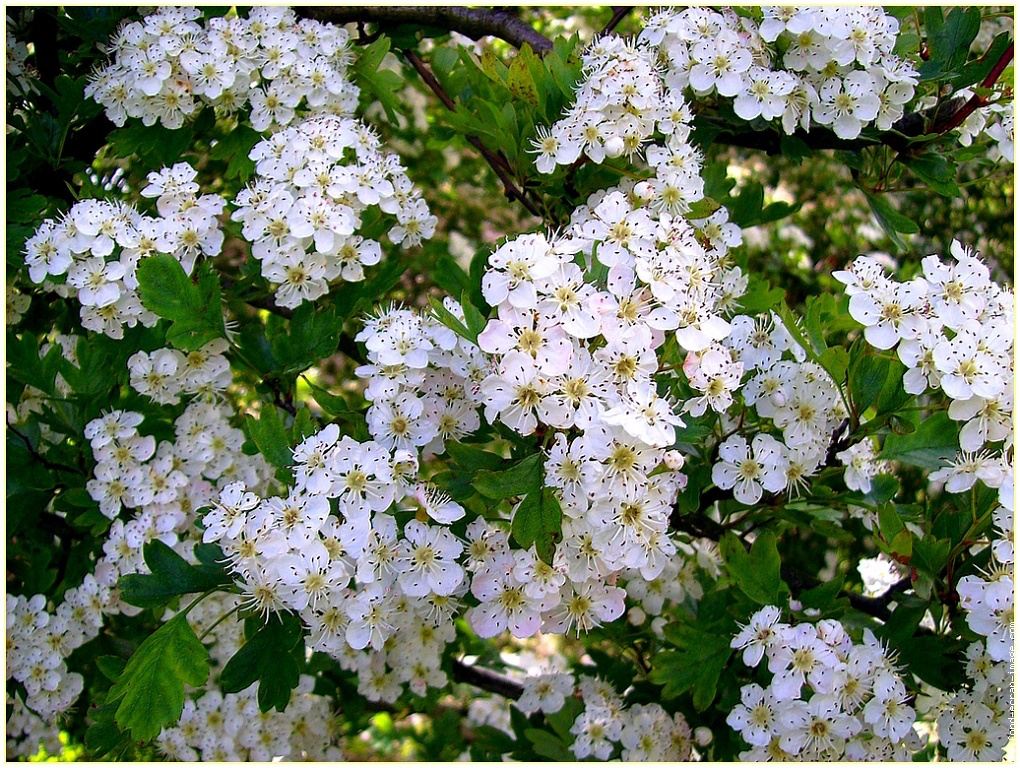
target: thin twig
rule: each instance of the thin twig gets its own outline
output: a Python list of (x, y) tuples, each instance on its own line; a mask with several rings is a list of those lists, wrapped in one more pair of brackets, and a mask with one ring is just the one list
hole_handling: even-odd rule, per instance
[[(504, 193), (508, 200), (517, 200), (534, 216), (542, 218), (542, 213), (532, 200), (511, 179), (512, 169), (502, 153), (493, 152), (476, 136), (466, 136), (467, 141), (479, 151), (503, 184)], [(452, 98), (447, 94), (426, 64), (412, 50), (405, 50), (401, 52), (423, 80), (449, 111), (456, 112), (456, 105)]]
[(523, 685), (505, 676), (488, 669), (467, 664), (455, 659), (452, 663), (454, 681), (466, 683), (490, 692), (496, 693), (510, 699), (517, 700), (523, 695)]
[(28, 451), (36, 461), (46, 468), (55, 471), (62, 471), (71, 472), (75, 474), (83, 474), (83, 472), (67, 465), (51, 461), (41, 454), (38, 451), (31, 443), (28, 437), (16, 429), (8, 419), (7, 427), (11, 432), (23, 441)]
[(613, 12), (613, 16), (601, 31), (599, 36), (603, 36), (611, 33), (622, 20), (635, 6), (612, 6)]
[(296, 11), (301, 16), (342, 25), (351, 22), (372, 22), (384, 26), (412, 25), (422, 29), (430, 27), (457, 32), (475, 40), (488, 36), (497, 37), (520, 49), (526, 42), (536, 53), (543, 54), (554, 49), (551, 41), (520, 18), (515, 9), (501, 8), (471, 8), (456, 6), (353, 6), (327, 5), (322, 6), (296, 7)]
[[(977, 109), (988, 104), (987, 98), (975, 93), (962, 107), (937, 122), (931, 132), (941, 135), (959, 126)], [(981, 83), (981, 87), (986, 88), (992, 87), (1013, 58), (1014, 52), (1013, 42), (1002, 55), (991, 71)]]

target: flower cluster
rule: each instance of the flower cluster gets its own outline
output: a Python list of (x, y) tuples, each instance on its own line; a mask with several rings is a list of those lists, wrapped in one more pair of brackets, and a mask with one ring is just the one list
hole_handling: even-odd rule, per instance
[(357, 234), (366, 211), (373, 208), (394, 215), (397, 222), (388, 230), (389, 239), (407, 249), (432, 236), (436, 222), (394, 154), (381, 152), (379, 139), (369, 126), (350, 118), (328, 115), (313, 117), (286, 128), (255, 145), (249, 155), (256, 164), (256, 180), (237, 195), (232, 219), (242, 223), (242, 236), (252, 244), (252, 255), (261, 262), (262, 275), (277, 286), (276, 303), (289, 309), (327, 294), (330, 281), (361, 281), (364, 277), (363, 267), (376, 264), (383, 258), (380, 243)]
[(83, 678), (78, 672), (68, 672), (65, 659), (72, 651), (96, 635), (95, 625), (102, 623), (101, 614), (95, 603), (102, 598), (93, 578), (87, 586), (68, 591), (58, 610), (52, 613), (46, 611), (47, 599), (42, 593), (29, 597), (6, 594), (6, 626), (7, 636), (6, 677), (22, 684), (27, 695), (24, 705), (48, 721), (70, 706), (83, 690)]
[[(465, 546), (445, 528), (415, 519), (398, 529), (393, 506), (411, 504), (444, 523), (463, 517), (464, 510), (434, 489), (416, 484), (418, 454), (398, 449), (392, 452), (373, 440), (361, 444), (346, 436), (341, 439), (335, 424), (304, 440), (294, 451), (295, 483), (286, 496), (261, 499), (238, 482), (226, 486), (204, 520), (204, 541), (221, 545), (231, 569), (243, 580), (246, 603), (264, 614), (288, 609), (300, 615), (309, 630), (311, 648), (336, 656), (344, 667), (358, 673), (362, 693), (373, 700), (394, 701), (404, 684), (423, 696), (427, 685), (440, 688), (448, 680), (439, 667), (439, 654), (454, 635), (451, 619), (463, 590), (464, 570), (457, 561)], [(338, 514), (331, 514), (331, 502), (337, 506)]]
[[(98, 463), (85, 487), (103, 515), (112, 520), (102, 555), (81, 584), (64, 592), (61, 603), (52, 609), (44, 596), (7, 596), (8, 652), (6, 674), (24, 685), (28, 698), (24, 704), (48, 720), (70, 707), (83, 689), (81, 675), (68, 671), (64, 660), (75, 649), (99, 635), (106, 615), (138, 613), (137, 609), (121, 601), (116, 585), (122, 574), (148, 572), (142, 557), (143, 545), (157, 538), (189, 557), (195, 510), (215, 499), (215, 484), (239, 477), (254, 486), (270, 474), (262, 456), (246, 456), (239, 451), (244, 436), (228, 424), (225, 408), (196, 401), (174, 422), (176, 440), (157, 442), (154, 437), (137, 432), (143, 421), (141, 414), (116, 410), (86, 424), (84, 434)], [(127, 522), (120, 518), (124, 507), (137, 510)]]
[(972, 643), (966, 652), (966, 672), (972, 686), (956, 691), (941, 711), (937, 720), (939, 741), (945, 748), (950, 761), (979, 761), (998, 762), (1004, 759), (1006, 746), (1013, 736), (1013, 705), (1012, 686), (1014, 671), (1012, 659), (995, 659), (987, 651), (983, 642)]
[(8, 760), (19, 758), (28, 758), (36, 754), (41, 746), (50, 755), (59, 755), (62, 749), (61, 734), (61, 727), (57, 719), (45, 719), (28, 708), (20, 697), (8, 693), (6, 700), (8, 715), (6, 725), (6, 756)]
[(756, 668), (764, 659), (772, 678), (766, 688), (754, 682), (741, 687), (741, 700), (728, 715), (727, 722), (752, 749), (740, 753), (740, 760), (906, 760), (924, 744), (914, 729), (915, 711), (894, 660), (868, 629), (864, 630), (863, 642), (854, 642), (843, 626), (834, 620), (790, 625), (780, 621), (780, 608), (767, 606), (755, 613), (730, 643), (732, 648), (741, 649), (744, 664)]
[(689, 761), (696, 757), (691, 729), (683, 715), (678, 712), (671, 716), (659, 705), (654, 703), (627, 707), (622, 698), (611, 685), (597, 678), (582, 676), (578, 687), (585, 706), (584, 710), (575, 720), (570, 731), (576, 737), (570, 749), (579, 760), (593, 756), (599, 760), (608, 760), (617, 748), (621, 748), (620, 759), (628, 761)]
[(705, 99), (714, 95), (732, 100), (733, 109), (742, 120), (778, 120), (787, 134), (816, 125), (829, 127), (841, 138), (855, 138), (868, 123), (886, 131), (903, 115), (905, 106), (913, 97), (917, 76), (908, 63), (893, 53), (899, 23), (878, 8), (767, 8), (761, 24), (728, 10), (720, 12), (706, 8), (661, 11), (651, 16), (633, 45), (616, 36), (606, 36), (594, 42), (584, 54), (582, 76), (575, 102), (566, 116), (549, 129), (541, 129), (535, 141), (536, 166), (541, 173), (575, 162), (582, 154), (597, 163), (606, 157), (635, 156), (657, 131), (667, 138), (664, 145), (652, 143), (644, 157), (656, 166), (663, 157), (681, 173), (659, 174), (659, 183), (667, 190), (666, 205), (684, 205), (683, 170), (695, 158), (673, 146), (684, 142), (691, 111), (685, 97)]
[(878, 7), (830, 8), (766, 7), (761, 23), (727, 10), (719, 12), (702, 7), (656, 13), (648, 21), (637, 41), (652, 46), (666, 70), (664, 76), (670, 88), (689, 89), (698, 99), (716, 95), (733, 99), (733, 109), (743, 120), (780, 120), (783, 130), (790, 135), (799, 128), (809, 130), (812, 124), (831, 128), (840, 139), (856, 138), (866, 124), (886, 131), (903, 115), (904, 105), (913, 98), (917, 75), (908, 63), (893, 52), (899, 23)]
[[(644, 158), (654, 171), (654, 176), (640, 184), (639, 191), (647, 207), (676, 215), (687, 212), (692, 204), (703, 197), (704, 183), (700, 175), (702, 154), (688, 142), (693, 114), (680, 90), (673, 90), (663, 83), (654, 55), (648, 47), (628, 43), (614, 35), (599, 38), (585, 53), (582, 60), (584, 76), (574, 102), (565, 116), (550, 129), (541, 126), (533, 143), (537, 169), (545, 174), (553, 171), (557, 165), (570, 165), (582, 157), (597, 162), (620, 156)], [(664, 138), (662, 142), (650, 143), (657, 130)]]
[(231, 382), (230, 364), (224, 354), (229, 346), (225, 339), (214, 339), (199, 348), (186, 353), (170, 348), (162, 348), (150, 353), (140, 351), (131, 356), (128, 361), (131, 387), (141, 394), (160, 404), (177, 404), (181, 395), (199, 394), (209, 400), (215, 393), (223, 391)]
[[(726, 348), (714, 356), (703, 355), (700, 368), (704, 368), (708, 359), (714, 376), (707, 378), (721, 404), (709, 400), (713, 408), (722, 412), (730, 403), (730, 391), (739, 380), (739, 370), (726, 379), (726, 367), (743, 366), (750, 375), (740, 388), (744, 404), (750, 406), (761, 419), (768, 419), (781, 431), (782, 441), (767, 433), (756, 434), (749, 445), (745, 436), (735, 434), (723, 441), (719, 449), (720, 460), (713, 468), (713, 480), (719, 488), (734, 488), (734, 497), (746, 504), (757, 503), (764, 491), (796, 493), (806, 487), (810, 477), (822, 468), (832, 436), (848, 413), (841, 392), (828, 373), (816, 363), (805, 360), (805, 351), (792, 337), (781, 321), (774, 315), (753, 317), (738, 314), (732, 321), (734, 330), (724, 342)], [(835, 455), (845, 465), (844, 480), (851, 490), (868, 491), (873, 478), (885, 465), (877, 460), (875, 445), (869, 437)], [(695, 369), (689, 357), (684, 370)]]
[(719, 556), (717, 547), (709, 539), (695, 539), (691, 544), (678, 538), (675, 542), (678, 554), (667, 560), (661, 572), (653, 578), (645, 578), (639, 569), (624, 569), (621, 581), (633, 606), (627, 611), (627, 618), (630, 623), (637, 626), (650, 619), (650, 628), (657, 636), (662, 637), (668, 615), (688, 598), (696, 602), (702, 598), (704, 590), (699, 577), (700, 573), (707, 572), (713, 579), (719, 576)]
[[(442, 452), (447, 441), (456, 440), (475, 431), (480, 423), (473, 392), (487, 371), (487, 360), (475, 344), (457, 335), (428, 314), (390, 306), (367, 320), (365, 326), (355, 339), (365, 343), (368, 362), (356, 369), (356, 374), (366, 382), (364, 396), (371, 404), (366, 414), (368, 428), (374, 439), (392, 450), (420, 452), (425, 459)], [(463, 308), (448, 296), (443, 306), (463, 323)]]
[(128, 118), (140, 118), (147, 127), (158, 122), (170, 129), (178, 128), (207, 104), (227, 114), (249, 108), (248, 122), (258, 131), (288, 125), (302, 107), (309, 113), (354, 114), (360, 90), (346, 76), (351, 56), (346, 29), (308, 19), (298, 20), (293, 10), (282, 7), (252, 7), (245, 16), (214, 17), (203, 21), (200, 9), (192, 7), (163, 7), (121, 27), (108, 46), (114, 60), (94, 74), (84, 92), (104, 106), (109, 120), (123, 126)]
[[(930, 476), (933, 481), (944, 480), (949, 493), (968, 490), (978, 478), (991, 488), (1001, 488), (1010, 476), (1013, 420), (1013, 294), (991, 280), (988, 269), (973, 252), (954, 240), (951, 249), (953, 261), (947, 264), (935, 254), (922, 259), (923, 275), (903, 283), (888, 278), (880, 261), (872, 256), (859, 256), (848, 269), (834, 273), (850, 296), (850, 314), (865, 327), (864, 335), (869, 344), (883, 350), (895, 348), (899, 358), (908, 369), (903, 378), (904, 389), (913, 395), (939, 388), (951, 401), (947, 415), (953, 420), (964, 423), (959, 436), (962, 454), (955, 464)], [(999, 455), (991, 455), (985, 449), (1002, 444)]]
[(216, 195), (200, 195), (194, 168), (186, 163), (178, 163), (172, 167), (148, 174), (149, 184), (140, 192), (144, 196), (157, 199), (158, 217), (143, 215), (129, 204), (97, 199), (79, 201), (60, 220), (46, 219), (25, 245), (25, 263), (32, 281), (61, 296), (74, 297), (81, 305), (80, 315), (83, 328), (118, 339), (123, 338), (124, 327), (154, 326), (159, 318), (143, 307), (137, 292), (136, 267), (141, 259), (159, 252), (173, 255), (190, 275), (199, 256), (213, 257), (219, 254), (223, 241), (217, 218), (224, 208), (224, 200)]

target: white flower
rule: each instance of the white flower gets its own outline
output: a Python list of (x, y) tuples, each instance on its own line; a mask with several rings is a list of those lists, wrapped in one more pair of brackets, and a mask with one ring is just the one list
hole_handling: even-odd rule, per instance
[(404, 528), (405, 541), (401, 545), (398, 567), (400, 571), (398, 582), (407, 595), (421, 597), (431, 592), (440, 595), (451, 595), (464, 579), (464, 569), (454, 561), (463, 552), (463, 545), (451, 534), (444, 529), (427, 526), (413, 519)]
[(741, 630), (731, 642), (729, 647), (743, 650), (742, 658), (745, 665), (753, 667), (758, 665), (766, 653), (776, 648), (781, 639), (780, 633), (789, 626), (779, 622), (781, 615), (779, 607), (769, 605), (761, 609), (753, 615), (746, 626), (742, 626)]
[(572, 694), (574, 689), (574, 679), (572, 675), (560, 673), (529, 675), (523, 683), (523, 693), (515, 704), (520, 710), (528, 714), (538, 711), (548, 714), (556, 713), (562, 708), (565, 702), (565, 697)]
[(762, 747), (767, 746), (773, 737), (778, 735), (777, 712), (780, 708), (780, 703), (775, 697), (771, 689), (764, 689), (759, 685), (753, 683), (748, 685), (742, 686), (740, 704), (736, 705), (726, 718), (727, 724), (732, 728), (739, 731), (744, 740), (750, 745)]
[(813, 109), (813, 117), (820, 125), (831, 125), (836, 135), (843, 139), (853, 139), (859, 135), (865, 122), (873, 121), (878, 115), (881, 103), (876, 92), (874, 80), (869, 73), (862, 71), (854, 71), (842, 78), (829, 78), (819, 88), (819, 102)]
[(722, 490), (734, 489), (734, 498), (744, 504), (756, 504), (761, 498), (763, 489), (773, 493), (783, 490), (786, 486), (785, 446), (769, 435), (759, 434), (754, 437), (750, 448), (742, 435), (732, 435), (719, 446), (719, 462), (712, 466), (712, 481)]

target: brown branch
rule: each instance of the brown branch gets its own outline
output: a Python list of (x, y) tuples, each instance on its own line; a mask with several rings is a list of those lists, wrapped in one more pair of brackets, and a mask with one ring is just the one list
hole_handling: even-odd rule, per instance
[(14, 427), (14, 426), (8, 419), (7, 424), (7, 429), (23, 441), (27, 450), (36, 461), (47, 469), (54, 471), (64, 471), (73, 473), (77, 475), (85, 474), (83, 471), (65, 464), (50, 461), (38, 451), (27, 436)]
[(435, 27), (457, 32), (475, 40), (488, 36), (497, 37), (520, 49), (526, 42), (536, 53), (543, 54), (553, 49), (551, 41), (517, 16), (514, 10), (499, 7), (477, 8), (442, 6), (330, 6), (299, 7), (295, 9), (299, 15), (325, 22), (341, 24), (352, 22), (372, 22), (384, 27), (393, 27), (401, 25), (413, 25), (420, 28)]
[[(505, 197), (509, 200), (517, 200), (533, 215), (539, 218), (543, 218), (539, 207), (514, 182), (512, 178), (513, 171), (508, 162), (501, 152), (493, 152), (476, 136), (466, 136), (467, 141), (479, 151), (503, 184)], [(423, 80), (449, 111), (456, 112), (456, 104), (446, 92), (428, 67), (413, 50), (405, 50), (401, 52)]]
[[(987, 98), (975, 93), (962, 107), (937, 122), (931, 132), (941, 135), (961, 125), (975, 110), (988, 104)], [(981, 83), (980, 88), (991, 88), (1013, 58), (1014, 48), (1012, 43), (1002, 55), (991, 71)]]
[(517, 700), (523, 695), (523, 685), (503, 675), (487, 669), (470, 665), (455, 659), (452, 662), (453, 679), (458, 682), (466, 683), (490, 692), (498, 694), (510, 699)]
[(634, 6), (612, 6), (613, 12), (612, 17), (602, 30), (599, 36), (603, 36), (611, 33), (628, 13), (633, 10)]

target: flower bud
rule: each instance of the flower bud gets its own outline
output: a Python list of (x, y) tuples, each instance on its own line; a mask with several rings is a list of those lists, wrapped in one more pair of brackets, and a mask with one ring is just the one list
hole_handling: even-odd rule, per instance
[(623, 153), (625, 146), (622, 137), (614, 136), (605, 142), (604, 149), (606, 156), (610, 158), (614, 158), (619, 157)]

